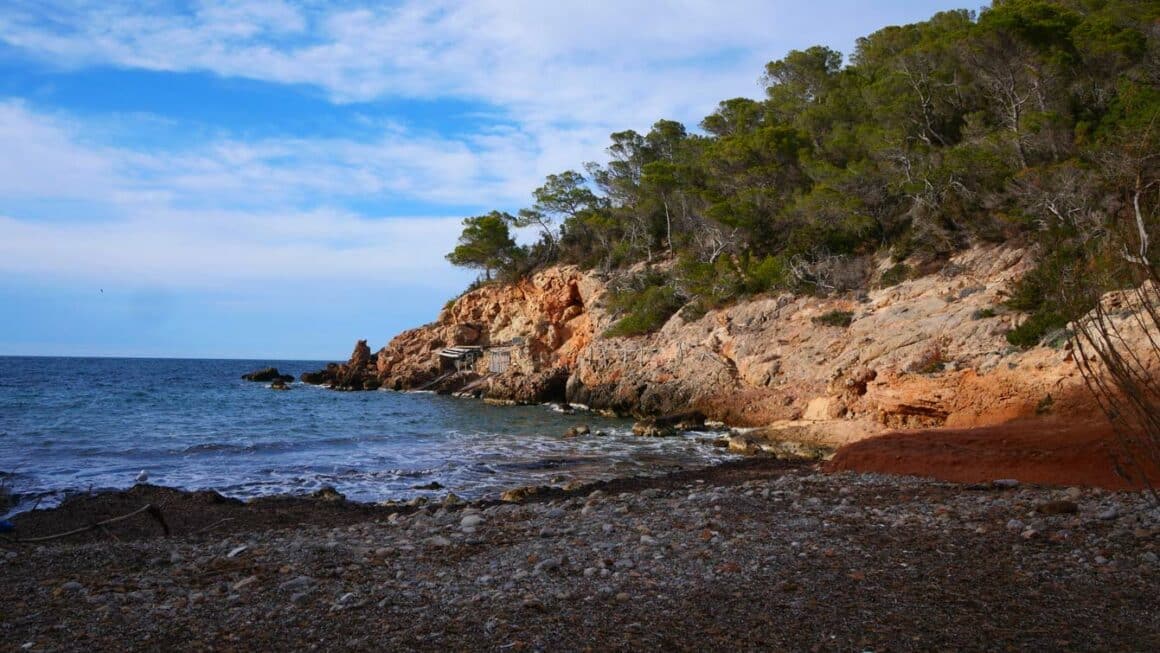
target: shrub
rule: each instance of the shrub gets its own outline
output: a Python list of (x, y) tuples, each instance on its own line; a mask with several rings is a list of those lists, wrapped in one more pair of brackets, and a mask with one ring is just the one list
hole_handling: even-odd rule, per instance
[(628, 313), (604, 333), (605, 337), (617, 337), (643, 335), (655, 331), (665, 324), (671, 316), (679, 310), (684, 303), (674, 288), (666, 285), (649, 285), (641, 289), (622, 291), (613, 295), (611, 304), (615, 308)]
[(834, 327), (846, 328), (850, 326), (853, 320), (853, 313), (849, 311), (833, 310), (811, 319), (816, 324)]
[(1068, 320), (1056, 312), (1049, 310), (1034, 313), (1018, 326), (1007, 333), (1006, 338), (1010, 344), (1026, 349), (1038, 345), (1049, 332), (1062, 328), (1067, 324)]
[(912, 269), (904, 263), (897, 263), (888, 269), (881, 274), (880, 283), (880, 287), (885, 288), (894, 286), (910, 278), (912, 273)]
[(992, 318), (996, 316), (996, 312), (993, 308), (987, 307), (989, 308), (984, 308), (975, 310), (971, 316), (973, 320), (978, 320), (983, 319)]
[(777, 289), (788, 288), (791, 284), (790, 267), (783, 256), (768, 256), (749, 266), (748, 273), (749, 277), (746, 290), (751, 293), (759, 293)]

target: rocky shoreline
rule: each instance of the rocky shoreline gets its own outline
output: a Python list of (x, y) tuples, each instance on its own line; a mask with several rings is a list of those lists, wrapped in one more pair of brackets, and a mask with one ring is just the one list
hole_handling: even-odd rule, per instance
[[(1013, 283), (1034, 266), (1034, 252), (1017, 248), (981, 244), (942, 262), (911, 262), (927, 273), (860, 293), (816, 297), (785, 294), (759, 297), (698, 316), (676, 313), (655, 333), (633, 337), (605, 336), (618, 317), (607, 300), (616, 278), (567, 266), (547, 268), (515, 283), (483, 285), (448, 303), (434, 322), (399, 334), (377, 352), (360, 339), (348, 361), (302, 375), (301, 380), (341, 390), (425, 390), (515, 403), (579, 403), (600, 411), (641, 418), (695, 411), (710, 420), (734, 426), (786, 431), (789, 438), (835, 447), (897, 429), (973, 428), (1038, 417), (1089, 420), (1101, 415), (1084, 384), (1065, 332), (1027, 349), (1011, 346), (1005, 335), (1025, 317), (1003, 306)], [(1108, 296), (1128, 341), (1147, 340), (1127, 316), (1131, 308), (1124, 297)], [(889, 259), (875, 263), (885, 270)]]
[(59, 531), (148, 503), (160, 505), (173, 534), (166, 538), (148, 517), (40, 545), (0, 544), (6, 591), (0, 595), (0, 633), (11, 650), (642, 650), (997, 650), (1154, 650), (1160, 646), (1160, 614), (1153, 608), (1160, 583), (1160, 510), (1139, 494), (1090, 489), (1041, 487), (1009, 482), (966, 485), (869, 474), (824, 474), (813, 464), (761, 458), (653, 479), (626, 479), (530, 496), (524, 501), (389, 507), (354, 504), (332, 497), (234, 502), (206, 493), (181, 493), (144, 485), (17, 521), (22, 537)]

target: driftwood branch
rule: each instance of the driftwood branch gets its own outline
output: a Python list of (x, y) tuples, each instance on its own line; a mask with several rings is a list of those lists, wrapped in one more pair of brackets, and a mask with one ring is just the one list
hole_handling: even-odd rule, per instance
[(191, 535), (195, 535), (204, 533), (225, 523), (228, 522), (234, 521), (234, 518), (227, 517), (214, 522), (208, 525), (193, 532)]
[(23, 538), (11, 539), (7, 541), (23, 544), (30, 544), (47, 542), (95, 530), (107, 531), (106, 526), (127, 520), (145, 512), (160, 524), (166, 537), (171, 534), (170, 528), (165, 520), (160, 508), (151, 504), (147, 504), (130, 513), (91, 524), (87, 526), (56, 534), (33, 538)]

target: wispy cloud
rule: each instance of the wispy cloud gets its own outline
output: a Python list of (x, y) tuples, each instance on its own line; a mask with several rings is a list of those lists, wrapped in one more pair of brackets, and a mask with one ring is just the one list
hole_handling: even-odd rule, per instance
[(8, 155), (0, 158), (0, 198), (48, 197), (111, 200), (119, 197), (122, 203), (164, 200), (186, 206), (288, 208), (305, 202), (314, 205), (354, 198), (370, 200), (387, 207), (393, 202), (420, 201), (438, 205), (473, 206), (524, 202), (539, 165), (540, 147), (533, 137), (516, 129), (493, 130), (462, 137), (448, 137), (433, 133), (412, 133), (388, 124), (373, 136), (358, 138), (307, 138), (288, 136), (245, 141), (225, 137), (192, 146), (173, 146), (160, 142), (134, 148), (117, 144), (115, 131), (59, 113), (41, 111), (21, 101), (0, 102), (0, 135)]
[[(269, 0), (194, 3), (187, 11), (158, 12), (156, 4), (85, 2), (14, 2), (0, 12), (0, 40), (37, 56), (70, 67), (104, 64), (161, 71), (208, 71), (221, 75), (320, 87), (338, 101), (364, 101), (392, 97), (456, 97), (485, 102), (511, 111), (527, 121), (603, 123), (610, 117), (630, 126), (659, 117), (700, 118), (719, 98), (756, 94), (760, 64), (790, 48), (850, 39), (849, 18), (867, 13), (866, 3), (849, 0), (822, 2), (806, 7), (794, 0), (686, 0), (664, 3), (599, 0), (544, 2), (537, 0), (406, 0), (394, 3), (291, 3)], [(874, 16), (882, 22), (915, 17), (915, 2), (875, 2)]]
[[(363, 312), (362, 295), (390, 285), (439, 288), (419, 315), (395, 316), (399, 327), (421, 320), (470, 276), (442, 260), (458, 233), (463, 212), (523, 206), (546, 175), (601, 159), (609, 132), (629, 128), (643, 130), (662, 117), (694, 124), (725, 98), (761, 95), (758, 79), (763, 62), (818, 42), (844, 48), (871, 28), (926, 17), (934, 5), (953, 6), (953, 0), (883, 0), (820, 0), (804, 7), (798, 0), (677, 0), (662, 3), (625, 0), (398, 0), (393, 2), (284, 0), (7, 0), (0, 4), (0, 64), (37, 63), (37, 88), (5, 87), (18, 99), (0, 100), (0, 275), (77, 290), (95, 279), (194, 295), (200, 291), (250, 304), (273, 288), (294, 288), (296, 300), (307, 303), (334, 301), (336, 285), (353, 298), (336, 311)], [(261, 137), (235, 128), (224, 115), (195, 126), (174, 115), (128, 114), (53, 104), (51, 88), (55, 71), (65, 80), (106, 68), (205, 75), (262, 82), (291, 98), (305, 96), (358, 126), (313, 137), (292, 127), (259, 130)], [(454, 105), (459, 115), (422, 120), (391, 108)], [(194, 129), (198, 138), (173, 138), (175, 131)]]
[[(439, 142), (415, 141), (393, 134), (384, 147), (340, 141), (283, 141), (252, 143), (215, 142), (195, 151), (141, 151), (85, 142), (83, 125), (65, 117), (38, 113), (19, 102), (0, 103), (0, 132), (10, 156), (0, 157), (0, 199), (10, 207), (0, 213), (0, 273), (72, 280), (97, 275), (140, 284), (216, 287), (226, 284), (299, 279), (356, 279), (365, 284), (427, 280), (439, 285), (462, 281), (441, 259), (453, 245), (460, 226), (458, 217), (422, 217), (361, 215), (332, 206), (345, 197), (378, 192), (409, 178), (436, 172), (429, 166), (441, 164), (442, 184), (469, 183), (481, 175), (473, 157), (447, 151)], [(70, 215), (24, 216), (17, 209), (29, 202), (64, 198), (79, 203)], [(305, 209), (299, 206), (307, 196), (325, 208)], [(386, 173), (395, 167), (403, 172), (391, 180)], [(451, 163), (461, 157), (470, 162), (457, 168)]]
[(303, 282), (345, 282), (356, 287), (372, 287), (378, 284), (418, 284), (444, 289), (462, 282), (462, 275), (452, 275), (442, 263), (442, 257), (460, 229), (457, 218), (401, 218), (374, 220), (327, 211), (305, 214), (278, 215), (185, 213), (172, 211), (109, 221), (66, 225), (48, 222), (28, 222), (0, 215), (0, 273), (52, 280), (94, 282), (206, 290), (261, 286), (271, 282), (294, 285)]

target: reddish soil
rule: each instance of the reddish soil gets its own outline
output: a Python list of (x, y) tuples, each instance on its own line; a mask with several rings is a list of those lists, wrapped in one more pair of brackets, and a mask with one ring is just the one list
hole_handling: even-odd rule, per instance
[[(1143, 484), (1128, 479), (1142, 477), (1131, 473), (1118, 438), (1108, 423), (1097, 421), (1080, 422), (1049, 419), (1015, 421), (1000, 425), (962, 429), (935, 429), (892, 432), (844, 446), (824, 468), (828, 471), (861, 471), (929, 477), (955, 482), (976, 483), (1009, 478), (1023, 482), (1048, 485), (1097, 487), (1120, 490), (1141, 488)], [(1160, 483), (1160, 472), (1153, 467), (1148, 475), (1154, 484)]]

